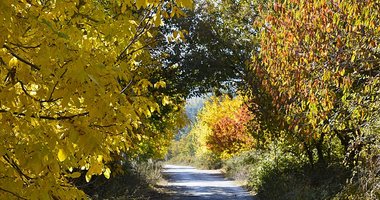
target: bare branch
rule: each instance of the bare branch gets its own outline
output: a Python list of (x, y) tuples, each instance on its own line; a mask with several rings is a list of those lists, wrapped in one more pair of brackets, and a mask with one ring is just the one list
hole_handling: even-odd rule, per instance
[(127, 84), (128, 85), (124, 87), (120, 92), (121, 95), (131, 84), (132, 82), (132, 80)]

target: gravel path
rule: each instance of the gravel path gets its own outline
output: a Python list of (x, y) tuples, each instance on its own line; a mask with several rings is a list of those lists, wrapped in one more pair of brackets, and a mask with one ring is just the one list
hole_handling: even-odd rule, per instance
[(167, 198), (171, 200), (177, 199), (186, 200), (207, 200), (255, 200), (246, 190), (239, 186), (233, 181), (224, 178), (220, 171), (216, 170), (199, 170), (192, 167), (186, 166), (169, 165), (165, 165), (163, 173), (165, 177), (168, 182), (166, 186), (163, 186), (170, 192), (170, 197)]

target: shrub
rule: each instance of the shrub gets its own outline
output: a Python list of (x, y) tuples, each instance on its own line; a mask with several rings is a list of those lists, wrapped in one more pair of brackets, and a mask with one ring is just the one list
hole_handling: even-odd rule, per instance
[(209, 151), (207, 151), (202, 154), (196, 157), (195, 164), (198, 167), (204, 169), (218, 169), (222, 168), (222, 161), (219, 156)]
[(224, 162), (224, 168), (228, 176), (235, 179), (246, 183), (246, 186), (253, 191), (257, 192), (257, 196), (261, 199), (330, 199), (340, 192), (344, 186), (346, 179), (350, 176), (350, 171), (343, 165), (336, 162), (335, 164), (310, 166), (306, 158), (298, 157), (288, 152), (285, 152), (283, 148), (278, 148), (276, 153), (272, 144), (267, 150), (254, 150), (241, 153)]
[[(342, 191), (337, 195), (335, 199), (374, 199), (372, 200), (380, 199), (380, 140), (379, 129), (375, 129), (375, 131), (361, 138), (357, 138), (357, 140), (365, 141), (366, 145), (362, 147), (356, 158), (357, 159), (356, 166), (354, 167), (352, 176)], [(352, 143), (354, 144), (359, 142), (357, 141)]]
[(161, 179), (161, 175), (162, 163), (158, 161), (153, 161), (152, 159), (141, 161), (134, 159), (123, 163), (121, 166), (124, 173), (113, 176), (112, 175), (110, 179), (106, 179), (102, 176), (98, 176), (94, 177), (92, 181), (87, 183), (83, 180), (79, 182), (75, 182), (77, 187), (83, 189), (84, 192), (93, 199), (146, 199), (152, 196), (156, 196), (160, 194), (154, 190), (153, 186)]

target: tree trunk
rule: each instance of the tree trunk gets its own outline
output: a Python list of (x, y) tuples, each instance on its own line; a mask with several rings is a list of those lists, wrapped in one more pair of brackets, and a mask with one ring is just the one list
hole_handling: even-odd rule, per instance
[(347, 161), (351, 167), (353, 167), (355, 162), (356, 160), (357, 162), (357, 155), (360, 151), (364, 145), (363, 143), (359, 142), (354, 142), (349, 150), (350, 142), (355, 140), (356, 139), (361, 136), (361, 134), (360, 129), (347, 129), (345, 130), (340, 130), (342, 131), (335, 130), (335, 132), (338, 138), (340, 139), (341, 143), (344, 147), (344, 149), (346, 156)]
[(304, 142), (304, 147), (308, 157), (309, 162), (312, 167), (314, 167), (314, 162), (313, 153), (309, 146), (308, 146), (306, 142)]
[(335, 132), (341, 143), (344, 148), (344, 150), (346, 153), (348, 148), (349, 142), (350, 138), (351, 139), (348, 134), (349, 133), (353, 131), (354, 130), (340, 130), (342, 131), (335, 130)]
[(326, 162), (324, 158), (323, 148), (323, 144), (325, 133), (322, 133), (320, 139), (317, 141), (316, 146), (318, 159), (318, 163), (324, 165), (326, 164)]

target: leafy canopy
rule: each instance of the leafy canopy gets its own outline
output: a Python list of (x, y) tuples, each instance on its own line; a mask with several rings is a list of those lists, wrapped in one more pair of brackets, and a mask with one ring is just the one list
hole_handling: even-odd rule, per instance
[[(62, 198), (74, 199), (84, 195), (83, 192), (72, 186), (68, 179), (80, 177), (79, 169), (86, 170), (86, 180), (90, 181), (93, 175), (103, 175), (109, 179), (112, 170), (106, 165), (111, 159), (111, 153), (126, 152), (130, 155), (136, 155), (153, 150), (152, 155), (161, 156), (177, 125), (175, 118), (181, 118), (180, 112), (181, 108), (175, 105), (173, 99), (158, 92), (158, 88), (165, 87), (165, 83), (159, 80), (151, 83), (153, 71), (160, 66), (159, 60), (153, 57), (148, 48), (156, 44), (158, 27), (164, 24), (162, 18), (183, 16), (181, 8), (191, 6), (191, 0), (166, 1), (162, 0), (79, 0), (51, 1), (29, 0), (1, 0), (0, 5), (0, 138), (0, 199), (19, 198), (43, 199)], [(157, 121), (150, 117), (160, 118), (167, 127), (157, 127)]]
[(292, 142), (304, 146), (312, 159), (312, 149), (317, 147), (319, 159), (323, 160), (322, 145), (326, 136), (331, 138), (337, 135), (346, 148), (351, 137), (360, 136), (361, 129), (372, 119), (372, 113), (377, 112), (379, 105), (377, 100), (379, 88), (379, 36), (380, 8), (377, 1), (359, 1), (353, 0), (331, 1), (311, 1), (295, 0), (297, 1), (270, 2), (267, 7), (261, 9), (260, 18), (255, 25), (255, 29), (260, 31), (257, 37), (260, 42), (260, 49), (253, 57), (250, 68), (256, 79), (253, 85), (255, 92), (265, 98), (256, 98), (255, 102), (262, 111), (264, 107), (271, 109), (263, 112), (266, 117), (275, 120), (265, 120), (270, 123), (277, 122), (276, 126), (287, 133)]

